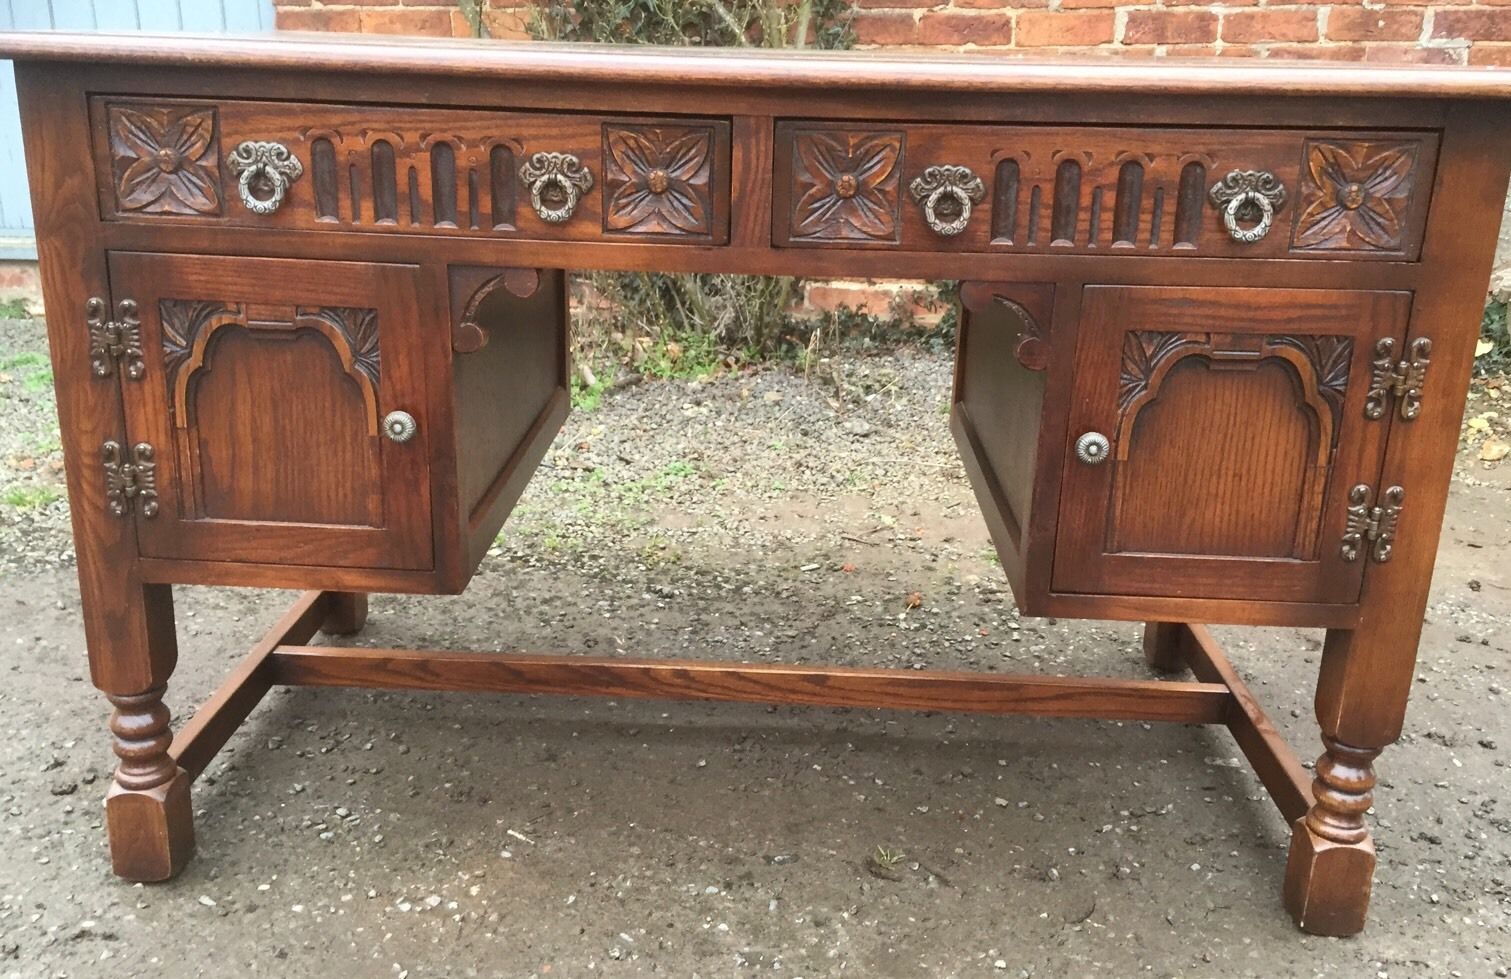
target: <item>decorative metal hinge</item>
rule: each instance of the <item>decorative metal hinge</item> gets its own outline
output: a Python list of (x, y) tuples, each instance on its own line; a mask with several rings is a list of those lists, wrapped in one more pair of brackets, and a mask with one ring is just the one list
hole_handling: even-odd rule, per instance
[(145, 374), (138, 309), (136, 301), (128, 299), (120, 301), (117, 306), (117, 319), (108, 319), (108, 308), (104, 300), (96, 297), (89, 299), (86, 305), (86, 314), (89, 330), (91, 360), (93, 373), (98, 377), (110, 377), (114, 372), (116, 363), (121, 361), (126, 377), (139, 381)]
[(112, 440), (102, 443), (101, 455), (106, 481), (107, 507), (112, 515), (126, 517), (135, 507), (142, 517), (149, 519), (157, 515), (159, 509), (158, 494), (156, 489), (154, 451), (150, 444), (142, 442), (132, 446), (129, 461), (121, 444)]
[(1370, 388), (1366, 395), (1364, 413), (1368, 419), (1382, 419), (1387, 411), (1387, 400), (1392, 397), (1398, 399), (1400, 418), (1408, 421), (1417, 417), (1420, 411), (1422, 394), (1432, 346), (1431, 339), (1421, 337), (1411, 341), (1407, 358), (1399, 361), (1394, 360), (1395, 342), (1393, 338), (1385, 337), (1375, 344), (1376, 357), (1373, 362)]
[(1368, 541), (1370, 558), (1377, 563), (1387, 562), (1391, 556), (1404, 496), (1404, 489), (1399, 486), (1391, 486), (1382, 493), (1379, 505), (1371, 506), (1370, 501), (1372, 490), (1367, 484), (1358, 484), (1350, 490), (1346, 530), (1341, 542), (1341, 556), (1346, 563), (1356, 561), (1364, 544)]

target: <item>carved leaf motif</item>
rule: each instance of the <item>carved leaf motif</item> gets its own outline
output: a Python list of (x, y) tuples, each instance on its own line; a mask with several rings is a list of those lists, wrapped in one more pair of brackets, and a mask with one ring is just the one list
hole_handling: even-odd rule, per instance
[(1336, 423), (1341, 417), (1350, 371), (1353, 349), (1352, 338), (1333, 335), (1279, 335), (1270, 337), (1267, 342), (1273, 346), (1286, 346), (1301, 352), (1312, 366), (1319, 392), (1329, 405)]
[(1358, 250), (1373, 249), (1390, 251), (1401, 250), (1406, 231), (1405, 224), (1418, 148), (1416, 143), (1317, 141), (1306, 143), (1306, 175), (1301, 194), (1301, 208), (1293, 238), (1293, 246), (1300, 249)]
[(1120, 412), (1126, 412), (1132, 403), (1147, 391), (1153, 374), (1162, 361), (1188, 341), (1190, 335), (1185, 333), (1158, 331), (1131, 331), (1125, 334), (1119, 382), (1118, 401)]
[(218, 214), (221, 210), (218, 154), (215, 147), (216, 120), (215, 109), (136, 105), (111, 105), (108, 114), (111, 153), (117, 203), (120, 210), (169, 214)]
[(898, 132), (862, 133), (837, 131), (797, 133), (793, 140), (793, 195), (792, 232), (794, 237), (827, 240), (897, 240), (903, 134)]
[(376, 388), (380, 378), (380, 353), (377, 310), (366, 308), (344, 307), (301, 307), (298, 311), (299, 316), (317, 319), (332, 326), (344, 337), (351, 352), (354, 365)]
[(606, 127), (607, 160), (605, 177), (610, 194), (604, 217), (606, 230), (650, 234), (711, 235), (712, 228), (711, 178), (713, 133), (709, 127)]
[(240, 319), (244, 316), (240, 306), (209, 300), (192, 300), (164, 299), (159, 302), (159, 316), (161, 327), (163, 354), (168, 390), (173, 392), (180, 367), (190, 358), (197, 338), (205, 327), (215, 321), (226, 317)]

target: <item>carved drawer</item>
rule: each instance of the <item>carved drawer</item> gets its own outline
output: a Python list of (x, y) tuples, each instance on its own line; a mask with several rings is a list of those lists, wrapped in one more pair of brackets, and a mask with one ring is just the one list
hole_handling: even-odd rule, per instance
[(730, 124), (720, 119), (653, 118), (236, 101), (151, 100), (97, 97), (90, 103), (101, 211), (106, 219), (151, 219), (287, 229), (342, 230), (570, 240), (641, 240), (720, 244), (729, 236)]
[(940, 251), (1414, 260), (1418, 257), (1437, 152), (1437, 136), (1427, 132), (1361, 132), (900, 125), (853, 125), (792, 120), (777, 123), (773, 241), (787, 247), (863, 247)]

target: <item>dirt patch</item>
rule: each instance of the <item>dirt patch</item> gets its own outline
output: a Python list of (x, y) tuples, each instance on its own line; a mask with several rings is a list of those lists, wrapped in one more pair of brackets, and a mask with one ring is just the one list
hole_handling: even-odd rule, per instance
[[(581, 977), (596, 975), (703, 977), (1393, 976), (1502, 975), (1511, 964), (1511, 815), (1503, 801), (1511, 726), (1506, 629), (1511, 622), (1511, 464), (1480, 464), (1469, 448), (1456, 473), (1406, 738), (1382, 756), (1376, 810), (1381, 866), (1369, 931), (1355, 940), (1321, 940), (1296, 933), (1278, 904), (1288, 833), (1225, 733), (1201, 728), (858, 711), (315, 690), (275, 691), (195, 787), (200, 852), (180, 880), (153, 888), (121, 884), (108, 874), (99, 803), (108, 777), (107, 705), (88, 683), (63, 511), (46, 509), (0, 539), (4, 591), (0, 835), (0, 976)], [(1136, 625), (1021, 619), (1013, 609), (946, 431), (947, 358), (903, 354), (855, 361), (838, 391), (778, 370), (702, 383), (645, 383), (607, 396), (598, 411), (575, 414), (483, 571), (462, 598), (376, 597), (364, 644), (590, 650), (600, 653), (1144, 676)], [(168, 699), (183, 714), (204, 698), (289, 597), (274, 592), (179, 588), (181, 659)], [(1318, 744), (1309, 706), (1321, 636), (1312, 631), (1220, 629), (1235, 659), (1304, 756)]]

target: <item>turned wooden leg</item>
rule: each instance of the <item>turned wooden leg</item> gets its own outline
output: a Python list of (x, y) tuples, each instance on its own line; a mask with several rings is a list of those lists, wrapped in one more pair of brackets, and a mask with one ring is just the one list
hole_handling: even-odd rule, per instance
[(326, 597), (328, 612), (320, 627), (322, 633), (335, 636), (352, 635), (360, 632), (365, 625), (368, 613), (368, 596), (364, 593), (326, 592)]
[(101, 588), (92, 598), (86, 594), (86, 624), (93, 680), (115, 708), (109, 724), (119, 762), (106, 798), (106, 823), (113, 869), (117, 875), (132, 881), (161, 881), (175, 876), (195, 850), (189, 778), (169, 753), (172, 741), (169, 711), (162, 698), (177, 657), (171, 590), (164, 585), (141, 585), (128, 580), (113, 588)]
[(1184, 671), (1187, 665), (1180, 649), (1183, 627), (1181, 623), (1150, 622), (1145, 624), (1143, 643), (1144, 656), (1148, 665), (1159, 672), (1176, 673)]
[(1332, 936), (1356, 935), (1364, 926), (1377, 856), (1364, 815), (1372, 804), (1372, 792), (1376, 779), (1371, 765), (1382, 749), (1352, 747), (1324, 735), (1325, 752), (1316, 762), (1313, 790), (1316, 804), (1294, 825), (1284, 887), (1284, 902), (1298, 925), (1309, 933)]
[(1384, 747), (1399, 738), (1413, 671), (1421, 620), (1402, 622), (1388, 614), (1369, 618), (1357, 630), (1328, 630), (1316, 696), (1316, 710), (1325, 750), (1316, 763), (1312, 807), (1294, 824), (1283, 892), (1285, 904), (1298, 926), (1309, 933), (1330, 936), (1354, 935), (1364, 928), (1377, 858), (1365, 815), (1372, 805), (1376, 778), (1372, 765)]
[(113, 869), (117, 875), (132, 881), (162, 881), (177, 875), (192, 854), (194, 846), (189, 777), (168, 753), (172, 740), (169, 709), (162, 703), (163, 685), (137, 694), (106, 694), (115, 709), (110, 722), (119, 763), (106, 799), (107, 826)]

